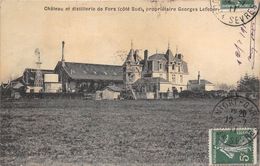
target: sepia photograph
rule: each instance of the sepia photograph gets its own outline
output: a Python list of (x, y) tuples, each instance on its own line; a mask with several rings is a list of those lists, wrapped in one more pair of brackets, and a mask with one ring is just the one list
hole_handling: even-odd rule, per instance
[(115, 165), (202, 166), (259, 165), (259, 134), (260, 124), (259, 120), (260, 32), (259, 0), (111, 0), (0, 0), (0, 153), (0, 166), (68, 166)]

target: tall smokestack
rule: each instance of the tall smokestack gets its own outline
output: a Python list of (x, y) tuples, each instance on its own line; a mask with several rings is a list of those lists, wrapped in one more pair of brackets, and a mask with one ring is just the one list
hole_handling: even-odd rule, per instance
[(64, 56), (64, 49), (65, 43), (66, 42), (62, 41), (62, 61), (65, 61)]
[(144, 70), (148, 70), (148, 60), (147, 62), (148, 58), (148, 50), (145, 50), (144, 53)]
[(198, 71), (198, 84), (200, 84), (200, 71)]
[(144, 61), (146, 62), (148, 58), (148, 50), (145, 50), (144, 53)]

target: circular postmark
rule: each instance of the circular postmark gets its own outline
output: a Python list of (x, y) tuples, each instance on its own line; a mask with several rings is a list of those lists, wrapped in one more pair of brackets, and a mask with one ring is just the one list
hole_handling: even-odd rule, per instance
[[(258, 127), (259, 121), (258, 113), (259, 115), (259, 110), (256, 104), (252, 101), (251, 100), (244, 97), (238, 96), (230, 96), (232, 97), (227, 97), (219, 101), (215, 106), (211, 114), (211, 117), (213, 121), (217, 128), (227, 128), (230, 130), (225, 130), (225, 132), (220, 132), (223, 138), (223, 143), (230, 146), (243, 146), (251, 142), (256, 137), (258, 133), (255, 129), (259, 128)], [(227, 137), (231, 137), (229, 136), (233, 136), (233, 138), (227, 138)], [(241, 133), (241, 129), (246, 129), (242, 131)], [(229, 139), (229, 141), (225, 140)], [(231, 134), (234, 133), (236, 134)]]
[(212, 11), (219, 21), (220, 21), (226, 25), (231, 26), (239, 26), (244, 25), (248, 23), (255, 18), (255, 17), (258, 13), (260, 0), (210, 0), (211, 9), (212, 8), (216, 9)]

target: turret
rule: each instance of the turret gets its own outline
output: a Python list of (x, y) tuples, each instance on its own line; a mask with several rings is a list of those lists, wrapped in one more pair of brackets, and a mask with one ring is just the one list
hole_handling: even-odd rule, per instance
[(168, 48), (166, 52), (165, 57), (167, 60), (167, 65), (166, 63), (167, 67), (167, 80), (171, 82), (172, 80), (171, 81), (172, 71), (172, 65), (174, 65), (170, 62), (173, 62), (174, 58), (173, 54), (170, 48), (170, 44), (168, 42)]
[(141, 78), (141, 71), (140, 58), (138, 50), (134, 50), (133, 47), (133, 43), (131, 40), (131, 48), (127, 56), (126, 60), (123, 65), (123, 73), (124, 76), (123, 81), (124, 79), (124, 84), (127, 85), (134, 83), (137, 79)]
[(173, 62), (174, 57), (172, 52), (170, 48), (170, 44), (168, 42), (168, 48), (166, 52), (165, 57), (167, 60), (167, 62), (169, 65), (172, 60)]

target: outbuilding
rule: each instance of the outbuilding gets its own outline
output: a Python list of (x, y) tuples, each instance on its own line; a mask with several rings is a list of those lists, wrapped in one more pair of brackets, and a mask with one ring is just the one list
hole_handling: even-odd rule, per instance
[(187, 89), (191, 91), (210, 91), (215, 90), (215, 85), (209, 81), (204, 79), (200, 79), (200, 72), (198, 72), (198, 79), (196, 80), (189, 80), (187, 84)]
[(120, 94), (122, 90), (123, 89), (114, 85), (110, 86), (108, 86), (104, 88), (104, 89), (100, 91), (96, 91), (96, 98), (94, 99), (99, 100), (116, 100), (120, 98)]

